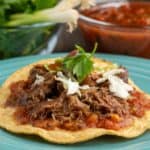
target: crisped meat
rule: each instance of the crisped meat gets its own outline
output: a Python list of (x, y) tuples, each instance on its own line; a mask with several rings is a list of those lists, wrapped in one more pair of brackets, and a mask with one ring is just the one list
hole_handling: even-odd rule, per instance
[(97, 73), (93, 73), (89, 75), (83, 82), (83, 84), (86, 84), (90, 86), (95, 86), (96, 84), (96, 80), (100, 78), (101, 76), (101, 75)]
[(68, 100), (68, 105), (69, 109), (73, 109), (77, 110), (81, 109), (84, 110), (88, 110), (89, 108), (89, 106), (81, 101), (77, 95), (71, 95), (73, 96), (68, 96), (67, 102)]
[[(39, 66), (36, 66), (31, 70), (30, 75), (27, 81), (20, 81), (16, 83), (13, 83), (10, 87), (12, 92), (11, 93), (10, 97), (7, 101), (7, 104), (5, 105), (10, 105), (21, 106), (30, 105), (38, 103), (42, 101), (46, 101), (49, 98), (51, 98), (59, 96), (62, 91), (64, 90), (62, 85), (55, 80), (53, 74), (48, 72), (42, 67), (38, 65)], [(41, 75), (44, 77), (44, 82), (38, 85), (35, 85), (34, 83), (36, 79), (36, 74)]]
[[(54, 99), (50, 99), (47, 101), (38, 103), (35, 107), (35, 105), (31, 105), (27, 107), (28, 109), (29, 114), (30, 112), (31, 119), (45, 119), (49, 117), (51, 117), (56, 120), (56, 119), (61, 120), (66, 120), (77, 119), (77, 115), (79, 118), (81, 114), (82, 116), (82, 113), (87, 111), (89, 108), (89, 106), (83, 103), (78, 99), (76, 95), (72, 96), (70, 96), (66, 97), (65, 93), (62, 93), (58, 98)], [(74, 114), (75, 112), (75, 116)]]
[(122, 67), (120, 68), (124, 69), (124, 72), (123, 72), (118, 75), (123, 81), (127, 83), (128, 81), (128, 72), (126, 68)]
[(41, 102), (35, 105), (30, 105), (28, 108), (27, 106), (30, 118), (34, 120), (34, 119), (36, 120), (37, 118), (41, 120), (48, 119), (46, 118), (50, 118), (52, 117), (52, 113), (59, 112), (61, 109), (62, 111), (62, 103), (60, 101), (56, 101), (52, 100), (52, 101)]
[[(20, 121), (20, 123), (29, 123), (37, 127), (41, 127), (47, 129), (53, 129), (57, 127), (69, 130), (78, 130), (87, 127), (98, 127), (114, 129), (118, 129), (131, 123), (132, 117), (134, 115), (140, 117), (144, 114), (145, 107), (149, 104), (145, 104), (143, 96), (138, 96), (139, 100), (137, 102), (136, 95), (132, 94), (135, 98), (127, 100), (122, 99), (114, 96), (109, 90), (109, 85), (108, 80), (101, 84), (97, 84), (96, 80), (102, 76), (101, 74), (93, 73), (86, 78), (81, 85), (88, 85), (91, 87), (85, 90), (81, 90), (81, 95), (75, 94), (71, 95), (67, 95), (67, 92), (60, 81), (56, 81), (55, 78), (56, 72), (50, 72), (42, 66), (38, 65), (31, 70), (27, 81), (21, 81), (14, 83), (10, 86), (11, 93), (6, 103), (6, 106), (17, 107), (16, 111), (14, 115), (16, 119)], [(128, 76), (127, 72), (117, 75), (121, 78), (127, 83)], [(38, 78), (42, 78), (43, 79), (35, 84), (36, 79), (38, 74)], [(138, 108), (138, 111), (133, 111)]]
[[(94, 72), (95, 73), (91, 73), (83, 82), (83, 84), (86, 84), (90, 86), (96, 86), (96, 80), (97, 80), (102, 77), (102, 75), (98, 73)], [(126, 68), (122, 67), (119, 67), (125, 71), (119, 74), (116, 75), (121, 78), (123, 81), (127, 83), (128, 81), (128, 72)]]
[(90, 109), (94, 112), (96, 112), (100, 114), (101, 115), (108, 115), (112, 113), (115, 113), (121, 116), (129, 115), (129, 110), (128, 103), (125, 101), (117, 97), (114, 97), (109, 91), (108, 87), (102, 87), (98, 88), (93, 88), (89, 90), (84, 91), (82, 94), (82, 102), (86, 103), (86, 104), (90, 105)]

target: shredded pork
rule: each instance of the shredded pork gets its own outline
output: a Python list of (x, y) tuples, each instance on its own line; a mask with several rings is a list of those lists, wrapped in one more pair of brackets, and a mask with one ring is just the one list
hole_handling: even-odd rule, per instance
[[(131, 108), (127, 100), (121, 100), (121, 98), (114, 96), (109, 90), (109, 85), (108, 81), (101, 84), (97, 84), (96, 80), (102, 76), (96, 73), (91, 74), (83, 81), (81, 85), (84, 84), (89, 85), (90, 88), (83, 90), (81, 88), (81, 95), (79, 96), (78, 94), (68, 95), (61, 82), (55, 79), (56, 73), (54, 72), (50, 72), (43, 67), (44, 66), (36, 65), (30, 72), (29, 77), (27, 81), (20, 81), (11, 85), (11, 93), (6, 103), (6, 106), (17, 107), (17, 108), (23, 108), (24, 111), (17, 111), (19, 112), (14, 114), (20, 119), (20, 122), (25, 123), (30, 123), (37, 126), (47, 128), (53, 125), (57, 127), (73, 130), (77, 130), (85, 127), (85, 123), (87, 119), (91, 114), (95, 114), (94, 119), (110, 118), (114, 113), (116, 118), (127, 118), (132, 115), (130, 113)], [(124, 81), (128, 82), (127, 80), (128, 76), (126, 71), (119, 75)], [(42, 77), (42, 81), (35, 85), (36, 78), (37, 80), (37, 75)], [(46, 120), (50, 120), (50, 124), (48, 121)], [(29, 119), (24, 119), (25, 117)]]

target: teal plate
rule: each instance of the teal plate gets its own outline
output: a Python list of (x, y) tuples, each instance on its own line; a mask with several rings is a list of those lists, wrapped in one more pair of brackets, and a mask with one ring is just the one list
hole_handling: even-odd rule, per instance
[[(148, 131), (139, 137), (132, 139), (127, 139), (111, 136), (105, 136), (86, 142), (78, 144), (68, 145), (58, 145), (49, 143), (36, 136), (28, 136), (22, 135), (12, 134), (4, 130), (0, 129), (0, 150), (75, 150), (79, 149), (86, 150), (110, 150), (108, 149), (115, 150), (134, 150), (132, 149), (141, 150), (150, 150), (150, 135), (149, 131)], [(131, 57), (115, 55), (97, 54), (97, 57), (101, 57), (108, 60), (115, 62), (124, 66), (129, 70), (130, 76), (140, 88), (144, 90), (145, 92), (150, 93), (150, 60), (142, 59)], [(7, 77), (12, 73), (18, 69), (26, 65), (44, 58), (48, 58), (60, 56), (65, 55), (63, 54), (52, 54), (54, 55), (41, 56), (37, 56), (23, 57), (12, 59), (0, 61), (0, 84), (2, 84)]]

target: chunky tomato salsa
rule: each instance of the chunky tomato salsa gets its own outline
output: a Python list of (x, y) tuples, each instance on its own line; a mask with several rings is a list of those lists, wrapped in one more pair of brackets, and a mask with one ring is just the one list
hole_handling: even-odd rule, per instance
[[(16, 108), (14, 115), (14, 119), (21, 124), (30, 124), (33, 126), (43, 128), (47, 130), (50, 130), (58, 128), (68, 130), (74, 131), (92, 127), (109, 129), (118, 130), (122, 128), (126, 127), (132, 124), (134, 117), (141, 117), (146, 113), (144, 112), (150, 108), (150, 103), (148, 99), (144, 95), (144, 94), (134, 90), (130, 92), (131, 96), (126, 100), (122, 98), (116, 96), (110, 92), (109, 88), (109, 84), (107, 80), (100, 84), (96, 83), (97, 79), (101, 79), (102, 75), (99, 73), (94, 72), (89, 74), (80, 84), (82, 88), (80, 92), (68, 95), (66, 90), (60, 80), (56, 80), (57, 72), (53, 71), (48, 71), (52, 68), (57, 68), (58, 64), (53, 65), (37, 65), (31, 70), (27, 81), (19, 81), (11, 84), (10, 87), (11, 93), (6, 102), (6, 107)], [(122, 82), (128, 83), (128, 75), (126, 70), (123, 72), (116, 75), (122, 80)], [(63, 72), (64, 76), (67, 73)], [(83, 87), (82, 85), (89, 85)]]
[(97, 20), (104, 21), (109, 23), (116, 24), (127, 27), (137, 27), (150, 26), (150, 4), (145, 2), (146, 3), (138, 2), (132, 2), (128, 3), (123, 3), (120, 5), (116, 3), (115, 5), (111, 4), (113, 5), (106, 4), (108, 5), (98, 5), (90, 9), (82, 11), (82, 15), (83, 13), (84, 15)]
[[(97, 42), (99, 43), (99, 49), (98, 49), (100, 52), (120, 54), (136, 56), (141, 57), (150, 58), (150, 3), (149, 1), (145, 2), (142, 2), (137, 0), (136, 2), (109, 2), (97, 4), (98, 5), (88, 9), (86, 9), (81, 11), (82, 16), (80, 17), (79, 22), (79, 26), (81, 30), (86, 42), (87, 48), (89, 51), (93, 46), (96, 41)], [(87, 17), (90, 18), (95, 19), (93, 20), (87, 19)], [(94, 21), (96, 20), (97, 22)]]

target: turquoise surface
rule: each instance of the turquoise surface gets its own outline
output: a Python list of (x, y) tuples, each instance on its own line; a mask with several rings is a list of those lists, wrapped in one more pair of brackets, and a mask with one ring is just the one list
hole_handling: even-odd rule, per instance
[[(29, 136), (12, 134), (0, 129), (0, 150), (75, 150), (79, 149), (86, 150), (132, 150), (150, 150), (150, 132), (148, 131), (144, 134), (141, 136), (137, 138), (128, 140), (128, 139), (121, 138), (110, 136), (105, 136), (86, 142), (78, 144), (70, 145), (57, 145), (49, 143), (36, 136)], [(141, 87), (144, 91), (150, 93), (150, 60), (142, 59), (131, 57), (115, 55), (97, 54), (97, 57), (101, 57), (111, 61), (115, 62), (124, 66), (129, 70), (130, 75), (137, 85)], [(26, 65), (41, 59), (55, 57), (65, 55), (63, 54), (52, 54), (54, 55), (41, 56), (37, 56), (23, 57), (12, 59), (0, 61), (0, 84), (2, 84), (7, 77), (16, 70)]]

